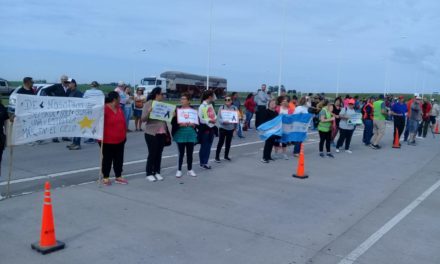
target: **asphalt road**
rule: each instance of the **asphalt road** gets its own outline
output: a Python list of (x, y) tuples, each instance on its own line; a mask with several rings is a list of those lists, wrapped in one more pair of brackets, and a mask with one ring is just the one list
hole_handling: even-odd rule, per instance
[[(356, 132), (352, 146), (353, 154), (338, 153), (335, 159), (318, 157), (316, 133), (311, 135), (305, 147), (306, 172), (311, 176), (304, 181), (290, 177), (296, 169), (296, 159), (280, 160), (266, 164), (260, 162), (263, 143), (259, 142), (254, 131), (248, 133), (246, 139), (233, 138), (232, 161), (214, 164), (211, 171), (202, 171), (196, 166), (197, 178), (174, 178), (176, 166), (175, 147), (168, 147), (164, 152), (163, 182), (150, 183), (144, 179), (146, 148), (142, 133), (131, 133), (127, 142), (124, 172), (130, 179), (128, 186), (97, 187), (99, 151), (97, 146), (87, 145), (80, 151), (68, 151), (62, 143), (37, 146), (22, 146), (14, 149), (14, 179), (11, 189), (16, 197), (0, 202), (0, 232), (3, 241), (0, 245), (1, 263), (48, 263), (284, 263), (330, 263), (339, 264), (360, 263), (439, 264), (440, 260), (439, 191), (440, 137), (433, 139), (431, 135), (414, 147), (403, 144), (401, 149), (391, 149), (392, 136), (389, 128), (381, 150), (374, 150), (360, 144), (360, 131)], [(58, 239), (67, 243), (66, 250), (42, 256), (30, 249), (30, 243), (38, 240), (41, 217), (42, 186), (47, 177), (55, 187), (53, 197)], [(7, 174), (7, 158), (3, 161), (2, 178)]]

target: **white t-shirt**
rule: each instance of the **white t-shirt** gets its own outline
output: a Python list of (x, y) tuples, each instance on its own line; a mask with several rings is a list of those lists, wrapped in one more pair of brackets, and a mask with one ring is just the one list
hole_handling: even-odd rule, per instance
[(307, 114), (308, 112), (308, 107), (306, 106), (297, 106), (294, 111), (294, 114)]
[(83, 98), (87, 98), (100, 97), (104, 97), (104, 93), (102, 91), (95, 88), (91, 88), (93, 89), (86, 90), (84, 93)]

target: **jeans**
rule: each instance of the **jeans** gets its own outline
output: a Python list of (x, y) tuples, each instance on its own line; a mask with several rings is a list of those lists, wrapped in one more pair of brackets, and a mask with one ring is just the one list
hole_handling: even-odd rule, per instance
[(219, 130), (219, 140), (217, 145), (216, 154), (216, 159), (219, 159), (220, 153), (223, 146), (226, 140), (225, 150), (225, 154), (224, 157), (227, 158), (229, 158), (229, 153), (231, 145), (233, 134), (233, 130), (228, 130), (221, 128)]
[(345, 140), (345, 150), (349, 150), (350, 145), (352, 136), (354, 131), (354, 128), (353, 130), (345, 129), (340, 128), (340, 135), (336, 145), (336, 149), (339, 149), (343, 144)]
[(237, 125), (237, 134), (239, 138), (245, 137), (243, 135), (242, 124), (241, 126), (241, 121), (239, 121)]
[(75, 145), (76, 145), (80, 146), (81, 144), (81, 138), (79, 137), (74, 137), (73, 140), (73, 142), (71, 142)]
[(402, 135), (405, 128), (405, 117), (403, 116), (394, 116), (394, 123), (393, 138), (394, 141), (394, 138), (396, 130), (397, 128), (398, 134), (399, 141), (401, 136)]
[(146, 175), (148, 176), (158, 174), (160, 174), (161, 166), (162, 153), (164, 148), (166, 134), (157, 134), (155, 135), (145, 134), (145, 139), (147, 146), (148, 150), (148, 154), (146, 168)]
[(367, 145), (370, 145), (371, 143), (371, 139), (373, 135), (373, 121), (371, 120), (365, 119), (363, 120), (364, 126), (363, 139), (363, 143)]
[(293, 154), (299, 154), (300, 152), (302, 142), (293, 142), (294, 145)]
[(129, 127), (129, 123), (131, 116), (132, 111), (132, 107), (129, 105), (125, 105), (124, 109), (123, 107), (125, 119), (126, 121), (126, 126), (128, 130)]
[(248, 129), (251, 128), (251, 120), (253, 116), (253, 113), (249, 111), (246, 111), (246, 122), (245, 120)]
[(192, 142), (186, 142), (184, 143), (177, 143), (178, 150), (179, 154), (178, 161), (178, 170), (181, 171), (183, 162), (183, 159), (185, 154), (185, 150), (186, 150), (187, 162), (187, 167), (188, 171), (191, 170), (192, 170), (193, 154), (194, 148), (194, 143)]
[(101, 170), (104, 179), (109, 178), (110, 172), (113, 164), (114, 173), (116, 178), (121, 177), (122, 173), (123, 164), (124, 156), (124, 151), (125, 141), (121, 143), (117, 144), (98, 143), (102, 150), (102, 159)]
[(199, 155), (200, 165), (207, 165), (209, 160), (211, 149), (212, 144), (214, 139), (214, 134), (212, 128), (208, 130), (203, 132), (200, 136), (200, 146)]

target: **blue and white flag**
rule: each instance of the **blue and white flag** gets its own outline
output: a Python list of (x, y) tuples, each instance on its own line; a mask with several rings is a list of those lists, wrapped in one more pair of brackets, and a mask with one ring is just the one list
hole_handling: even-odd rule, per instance
[(283, 114), (285, 115), (280, 115), (269, 121), (262, 124), (257, 128), (261, 139), (264, 140), (268, 139), (271, 135), (281, 136), (280, 142), (301, 142), (306, 141), (309, 124), (312, 118), (312, 114), (299, 114), (287, 115)]

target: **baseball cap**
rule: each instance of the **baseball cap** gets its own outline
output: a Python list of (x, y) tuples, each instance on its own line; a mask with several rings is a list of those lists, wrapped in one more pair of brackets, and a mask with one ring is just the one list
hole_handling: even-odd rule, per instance
[(72, 78), (69, 78), (68, 77), (67, 82), (71, 83), (75, 83), (76, 85), (76, 80)]
[(92, 87), (98, 87), (101, 85), (96, 81), (91, 81), (93, 82), (89, 85)]
[(354, 105), (355, 104), (355, 100), (353, 99), (349, 99), (348, 102), (348, 104), (353, 104)]

